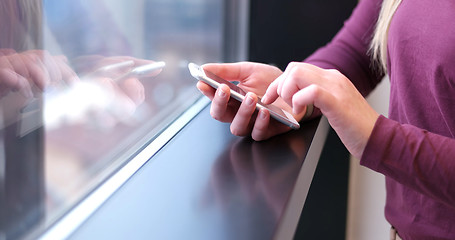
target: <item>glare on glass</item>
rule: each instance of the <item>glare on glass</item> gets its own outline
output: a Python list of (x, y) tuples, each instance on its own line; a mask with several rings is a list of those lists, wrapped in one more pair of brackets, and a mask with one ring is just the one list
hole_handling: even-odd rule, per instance
[(200, 97), (186, 67), (189, 61), (200, 63), (222, 61), (223, 37), (223, 0), (135, 0), (131, 1), (109, 0), (94, 1), (80, 0), (32, 0), (28, 1), (2, 0), (0, 7), (0, 135), (0, 239), (12, 239), (29, 234), (36, 229), (45, 228), (63, 214), (127, 161), (145, 144), (150, 141)]

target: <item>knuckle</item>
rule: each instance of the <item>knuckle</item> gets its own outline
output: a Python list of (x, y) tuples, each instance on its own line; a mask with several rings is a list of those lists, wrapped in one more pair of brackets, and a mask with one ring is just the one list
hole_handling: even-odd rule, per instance
[(299, 70), (300, 66), (301, 63), (295, 62), (290, 62), (287, 66), (285, 72), (287, 72), (289, 76), (294, 74)]
[(308, 86), (309, 93), (312, 95), (312, 98), (316, 98), (321, 95), (322, 91), (322, 88), (319, 86), (315, 84), (312, 84)]
[(339, 70), (335, 69), (327, 69), (326, 71), (329, 73), (334, 74), (338, 74), (336, 75), (341, 74)]
[(287, 66), (286, 65), (286, 69), (290, 69), (294, 67), (295, 66), (295, 62), (289, 62)]
[(227, 104), (228, 100), (226, 97), (220, 97), (218, 93), (216, 92), (212, 100), (212, 106), (215, 107), (225, 106)]
[(300, 62), (293, 61), (289, 63), (287, 67), (291, 69), (295, 67), (296, 67), (302, 63)]
[(254, 100), (253, 103), (242, 103), (242, 104), (238, 110), (237, 115), (239, 115), (241, 117), (250, 118), (254, 111), (256, 107), (256, 103)]
[(27, 60), (25, 61), (29, 60), (32, 62), (30, 63), (40, 64), (42, 63), (42, 59), (40, 58), (41, 57), (35, 54), (31, 54), (23, 57)]
[(338, 70), (336, 69), (329, 69), (325, 71), (325, 73), (324, 77), (327, 79), (331, 79), (338, 80), (335, 82), (342, 82), (347, 80), (350, 81), (344, 76), (345, 75)]
[(282, 99), (283, 98), (285, 100), (287, 100), (291, 98), (292, 98), (292, 94), (288, 91), (287, 90), (283, 90), (280, 95)]

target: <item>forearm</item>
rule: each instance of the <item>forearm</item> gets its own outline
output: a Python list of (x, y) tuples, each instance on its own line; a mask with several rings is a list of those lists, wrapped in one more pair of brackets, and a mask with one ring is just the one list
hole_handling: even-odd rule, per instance
[(326, 69), (337, 69), (352, 81), (359, 91), (365, 96), (371, 92), (377, 84), (382, 79), (383, 75), (373, 69), (371, 59), (368, 53), (371, 39), (379, 11), (381, 1), (375, 0), (362, 0), (355, 9), (350, 17), (345, 23), (343, 27), (330, 43), (321, 48), (304, 61)]
[(376, 123), (369, 141), (361, 159), (361, 164), (374, 170), (379, 172), (412, 189), (455, 208), (455, 139), (450, 138), (435, 134), (410, 125), (403, 125), (381, 116)]

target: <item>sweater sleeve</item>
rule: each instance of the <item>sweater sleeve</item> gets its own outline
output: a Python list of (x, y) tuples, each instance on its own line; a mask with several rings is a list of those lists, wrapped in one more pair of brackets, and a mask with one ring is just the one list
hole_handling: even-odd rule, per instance
[(304, 61), (326, 69), (337, 69), (351, 80), (362, 94), (364, 96), (368, 95), (384, 76), (371, 68), (372, 65), (371, 58), (368, 53), (369, 47), (379, 13), (382, 1), (380, 0), (362, 0), (354, 10), (349, 19), (345, 22), (343, 27), (332, 40), (332, 41), (325, 46), (319, 49)]
[(455, 139), (449, 138), (426, 131), (411, 125), (402, 124), (384, 117), (380, 116), (377, 121), (363, 154), (360, 163), (365, 166), (371, 169), (379, 172), (412, 189), (448, 205), (452, 208), (455, 208)]

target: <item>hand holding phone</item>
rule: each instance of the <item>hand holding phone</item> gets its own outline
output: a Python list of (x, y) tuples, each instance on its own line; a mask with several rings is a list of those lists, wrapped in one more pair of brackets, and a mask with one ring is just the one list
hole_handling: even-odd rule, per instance
[[(193, 63), (189, 63), (188, 67), (192, 76), (199, 80), (204, 82), (216, 89), (222, 84), (226, 84), (230, 89), (231, 96), (238, 101), (242, 102), (245, 97), (246, 93), (244, 90), (232, 83), (210, 72), (203, 69), (199, 66)], [(299, 124), (291, 114), (284, 110), (273, 104), (267, 105), (261, 103), (260, 98), (256, 105), (256, 109), (267, 109), (272, 117), (280, 122), (294, 129), (298, 129), (300, 126)]]

